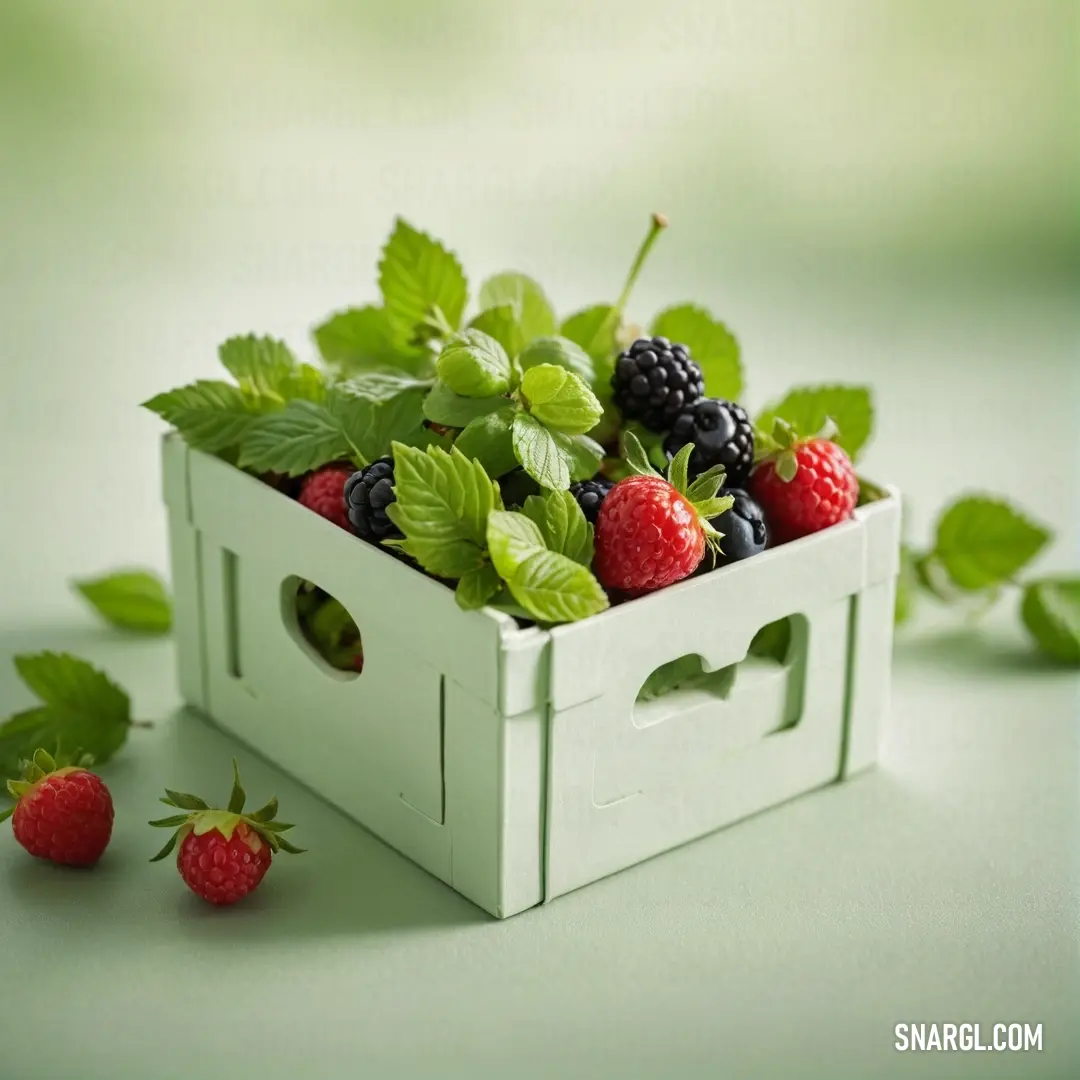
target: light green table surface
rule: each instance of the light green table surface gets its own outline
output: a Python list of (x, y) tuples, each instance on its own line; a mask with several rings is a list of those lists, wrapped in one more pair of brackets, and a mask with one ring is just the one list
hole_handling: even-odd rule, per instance
[[(125, 283), (58, 293), (47, 303), (12, 279), (5, 300), (5, 382), (0, 405), (0, 707), (13, 711), (29, 701), (6, 659), (19, 650), (69, 649), (102, 665), (133, 694), (138, 716), (154, 719), (105, 770), (118, 813), (113, 843), (96, 872), (68, 874), (32, 860), (0, 834), (0, 953), (7, 986), (0, 1012), (0, 1076), (2, 1080), (459, 1077), (1059, 1077), (1078, 1076), (1077, 676), (1043, 669), (1031, 656), (1008, 604), (973, 633), (928, 613), (897, 648), (894, 699), (879, 771), (812, 795), (500, 924), (491, 919), (249, 752), (240, 756), (253, 799), (276, 793), (306, 855), (278, 860), (260, 892), (235, 909), (216, 912), (192, 897), (171, 866), (148, 863), (162, 836), (145, 826), (163, 786), (225, 794), (233, 742), (178, 707), (169, 641), (126, 640), (100, 628), (67, 591), (66, 578), (132, 562), (164, 568), (164, 517), (157, 493), (156, 421), (133, 404), (169, 384), (212, 372), (215, 341), (248, 324), (301, 339), (307, 318), (328, 305), (316, 294)], [(730, 292), (728, 311), (747, 346), (752, 402), (805, 377), (872, 380), (882, 411), (867, 470), (905, 488), (921, 533), (944, 497), (967, 485), (1011, 492), (1063, 534), (1046, 567), (1076, 562), (1076, 306), (1062, 290), (963, 294), (926, 290), (800, 303), (800, 293)], [(897, 1054), (892, 1026), (906, 1021), (1043, 1023), (1043, 1054)], [(49, 378), (43, 355), (67, 357), (61, 378)]]

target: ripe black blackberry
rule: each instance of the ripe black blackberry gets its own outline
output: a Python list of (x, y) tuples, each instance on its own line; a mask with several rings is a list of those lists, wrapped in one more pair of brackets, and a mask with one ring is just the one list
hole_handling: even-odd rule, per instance
[(666, 431), (680, 411), (700, 399), (705, 390), (701, 368), (691, 359), (686, 345), (673, 344), (665, 337), (639, 338), (618, 357), (612, 378), (613, 400), (626, 419), (637, 419), (648, 429), (658, 432)]
[(374, 461), (364, 468), (355, 472), (345, 484), (344, 495), (348, 519), (355, 533), (363, 539), (373, 543), (388, 539), (402, 539), (403, 535), (386, 514), (386, 508), (395, 501), (393, 459), (388, 456)]
[(753, 427), (745, 410), (738, 404), (715, 398), (703, 398), (679, 413), (672, 421), (669, 434), (663, 444), (664, 451), (671, 457), (689, 442), (695, 446), (689, 461), (689, 474), (691, 479), (715, 465), (723, 465), (726, 471), (725, 488), (744, 488), (753, 466), (754, 450)]
[(596, 477), (592, 479), (572, 484), (569, 490), (581, 508), (587, 520), (592, 524), (596, 524), (598, 514), (604, 500), (614, 485), (611, 481), (603, 477)]

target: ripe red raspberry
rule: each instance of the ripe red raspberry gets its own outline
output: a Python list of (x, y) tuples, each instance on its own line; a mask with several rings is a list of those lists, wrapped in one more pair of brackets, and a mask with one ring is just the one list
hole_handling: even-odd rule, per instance
[(177, 829), (167, 844), (151, 861), (163, 860), (178, 844), (177, 867), (185, 883), (202, 899), (219, 906), (235, 903), (258, 887), (271, 864), (273, 854), (282, 850), (295, 854), (302, 852), (280, 836), (293, 825), (276, 821), (277, 801), (274, 797), (260, 810), (246, 814), (242, 811), (246, 800), (235, 758), (233, 764), (234, 783), (227, 808), (223, 810), (211, 808), (199, 797), (167, 790), (162, 802), (186, 812), (181, 814), (150, 822), (151, 826)]
[(838, 523), (850, 517), (855, 507), (859, 491), (858, 481), (850, 459), (840, 446), (828, 439), (814, 438), (794, 444), (787, 452), (793, 454), (796, 468), (793, 476), (786, 481), (778, 472), (779, 459), (766, 459), (754, 471), (750, 484), (750, 492), (764, 512), (771, 532), (778, 543), (793, 540)]
[(18, 801), (12, 812), (12, 825), (15, 838), (32, 855), (61, 865), (90, 866), (100, 859), (110, 840), (114, 817), (114, 809), (110, 793), (99, 777), (82, 767), (70, 766), (58, 768), (50, 755), (39, 749), (27, 770), (23, 781), (9, 781), (8, 789)]
[(326, 466), (308, 475), (303, 481), (298, 499), (300, 503), (344, 529), (349, 529), (344, 493), (345, 484), (355, 471), (350, 465), (335, 465)]
[(229, 838), (216, 828), (201, 834), (190, 831), (180, 846), (177, 863), (182, 878), (197, 895), (215, 905), (227, 905), (238, 901), (258, 886), (273, 860), (269, 845), (242, 821), (238, 821)]
[(699, 516), (693, 505), (668, 481), (658, 476), (632, 475), (618, 482), (604, 499), (597, 518), (594, 566), (598, 578), (605, 587), (631, 593), (648, 592), (677, 582), (692, 574), (701, 561), (705, 550), (706, 540)]

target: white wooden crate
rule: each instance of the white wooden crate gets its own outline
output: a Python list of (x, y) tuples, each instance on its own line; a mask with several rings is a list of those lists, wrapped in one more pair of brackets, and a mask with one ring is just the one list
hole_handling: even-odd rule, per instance
[[(874, 763), (888, 695), (900, 510), (897, 493), (857, 510), (848, 522), (577, 622), (543, 632), (490, 609), (461, 612), (451, 591), (219, 459), (192, 450), (174, 433), (164, 441), (164, 484), (169, 516), (181, 690), (185, 701), (321, 794), (372, 832), (493, 915), (505, 918)], [(333, 670), (307, 643), (297, 624), (294, 603), (297, 579), (311, 580), (343, 603), (361, 630), (366, 663), (360, 676)], [(713, 674), (705, 684), (639, 703), (638, 690), (657, 666), (694, 653)], [(762, 625), (792, 616), (792, 643), (784, 664), (746, 655), (750, 641)]]

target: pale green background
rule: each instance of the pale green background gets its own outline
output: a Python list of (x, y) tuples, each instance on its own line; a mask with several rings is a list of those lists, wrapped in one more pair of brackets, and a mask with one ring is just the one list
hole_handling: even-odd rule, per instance
[[(33, 862), (0, 835), (0, 953), (9, 986), (0, 1015), (1, 1080), (335, 1077), (1061, 1077), (1078, 1074), (1077, 676), (1042, 668), (1023, 639), (1010, 600), (975, 632), (928, 610), (897, 646), (894, 702), (879, 772), (787, 806), (499, 925), (251, 755), (241, 755), (253, 798), (276, 792), (308, 855), (278, 862), (260, 893), (233, 911), (212, 912), (189, 895), (171, 868), (145, 862), (161, 838), (145, 827), (163, 785), (225, 794), (231, 744), (177, 707), (170, 645), (109, 635), (70, 597), (66, 579), (129, 562), (166, 567), (155, 419), (135, 404), (164, 387), (214, 372), (214, 346), (234, 331), (274, 332), (308, 353), (307, 328), (329, 310), (371, 297), (377, 251), (397, 211), (457, 248), (474, 280), (510, 265), (536, 274), (563, 312), (613, 295), (651, 210), (673, 219), (640, 284), (632, 315), (692, 297), (727, 319), (743, 341), (752, 407), (796, 380), (871, 380), (881, 413), (866, 470), (905, 489), (921, 539), (943, 499), (966, 487), (1007, 492), (1060, 532), (1040, 568), (1077, 566), (1078, 266), (1077, 5), (1043, 0), (483, 2), (1, 0), (0, 46), (0, 713), (29, 702), (5, 658), (18, 651), (65, 647), (103, 665), (134, 694), (138, 714), (156, 720), (106, 770), (120, 817), (109, 855), (94, 874), (65, 874)], [(1043, 1055), (902, 1055), (891, 1049), (900, 1020), (1043, 1022)]]

